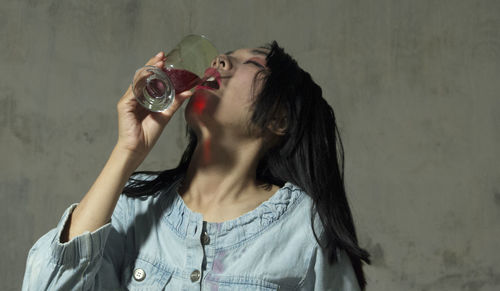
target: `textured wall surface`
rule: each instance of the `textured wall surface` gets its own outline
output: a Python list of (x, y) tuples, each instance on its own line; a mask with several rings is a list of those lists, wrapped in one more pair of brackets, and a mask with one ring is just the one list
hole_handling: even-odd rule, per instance
[[(1, 290), (20, 290), (28, 249), (39, 237), (55, 226), (65, 208), (83, 197), (104, 164), (116, 140), (117, 128), (115, 105), (129, 83), (134, 71), (156, 52), (170, 48), (189, 32), (207, 34), (222, 51), (241, 47), (258, 46), (276, 38), (324, 88), (325, 97), (336, 111), (344, 143), (346, 158), (346, 184), (356, 221), (361, 245), (372, 253), (373, 265), (366, 267), (370, 290), (474, 290), (487, 291), (500, 289), (500, 129), (500, 2), (496, 0), (440, 1), (381, 0), (375, 1), (342, 0), (330, 1), (231, 1), (153, 0), (65, 1), (1, 0), (0, 7), (0, 197)], [(143, 165), (144, 169), (165, 169), (176, 164), (185, 145), (183, 116), (179, 113), (170, 123), (154, 151)]]

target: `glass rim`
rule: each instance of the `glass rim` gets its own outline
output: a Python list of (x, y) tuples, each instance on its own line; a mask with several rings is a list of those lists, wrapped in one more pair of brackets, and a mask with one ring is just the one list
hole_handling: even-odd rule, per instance
[(192, 36), (199, 37), (200, 37), (207, 41), (215, 47), (215, 44), (214, 46), (213, 42), (207, 35), (203, 34), (198, 34), (193, 33), (186, 35), (182, 37), (182, 39), (178, 42), (180, 43), (185, 39), (189, 37), (194, 37)]

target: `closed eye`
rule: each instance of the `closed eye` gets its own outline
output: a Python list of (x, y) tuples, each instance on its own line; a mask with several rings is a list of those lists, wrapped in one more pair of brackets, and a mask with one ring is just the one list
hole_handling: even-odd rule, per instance
[(250, 63), (255, 65), (260, 68), (264, 68), (265, 67), (261, 64), (255, 61), (249, 60), (243, 63), (246, 64)]

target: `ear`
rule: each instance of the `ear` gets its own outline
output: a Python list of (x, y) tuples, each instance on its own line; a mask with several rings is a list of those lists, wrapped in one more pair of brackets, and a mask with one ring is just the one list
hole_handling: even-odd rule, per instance
[(285, 135), (288, 127), (288, 124), (287, 117), (283, 115), (281, 117), (275, 118), (272, 119), (267, 128), (273, 133), (276, 135), (281, 136)]

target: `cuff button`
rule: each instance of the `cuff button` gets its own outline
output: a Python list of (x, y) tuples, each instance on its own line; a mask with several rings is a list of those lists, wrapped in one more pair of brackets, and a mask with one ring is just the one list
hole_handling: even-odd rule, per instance
[(146, 274), (144, 270), (140, 268), (138, 268), (134, 270), (133, 275), (135, 280), (139, 282), (144, 280), (146, 276)]

